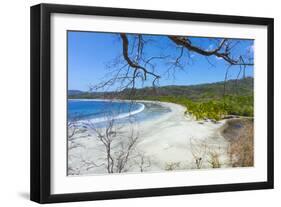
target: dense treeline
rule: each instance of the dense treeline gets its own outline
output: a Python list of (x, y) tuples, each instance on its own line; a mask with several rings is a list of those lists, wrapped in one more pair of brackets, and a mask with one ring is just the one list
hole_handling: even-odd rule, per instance
[(185, 106), (187, 109), (186, 113), (189, 113), (199, 120), (202, 119), (209, 119), (218, 120), (224, 118), (226, 115), (253, 116), (253, 78), (249, 77), (244, 79), (234, 80), (230, 80), (225, 83), (223, 82), (186, 86), (166, 86), (155, 88), (146, 87), (148, 88), (135, 89), (133, 92), (128, 89), (120, 92), (89, 92), (69, 91), (68, 97), (72, 99), (110, 98), (145, 100), (155, 100), (176, 103)]
[[(253, 96), (253, 78), (247, 76), (247, 78), (236, 80), (228, 80), (226, 83), (222, 82), (211, 83), (195, 85), (183, 86), (165, 86), (159, 87), (155, 89), (155, 88), (148, 87), (136, 90), (134, 95), (137, 97), (140, 96), (182, 96), (186, 97), (191, 100), (211, 100), (218, 99), (225, 95), (234, 96)], [(121, 93), (126, 94), (126, 92), (124, 91)]]
[[(223, 82), (209, 83), (196, 85), (182, 86), (174, 85), (157, 87), (157, 88), (148, 87), (135, 89), (134, 96), (138, 97), (149, 96), (183, 96), (187, 97), (192, 100), (199, 100), (203, 99), (205, 100), (209, 99), (210, 100), (220, 98), (225, 94), (229, 95), (248, 96), (253, 96), (253, 78), (248, 77), (243, 79), (233, 80), (229, 80), (225, 83)], [(127, 89), (119, 92), (85, 92), (77, 90), (68, 90), (68, 97), (73, 99), (86, 98), (95, 98), (118, 97), (127, 97), (130, 92), (131, 94), (131, 89)]]
[(183, 96), (166, 96), (154, 97), (144, 97), (141, 99), (150, 100), (154, 100), (168, 102), (176, 103), (184, 106), (187, 108), (186, 112), (194, 116), (197, 120), (206, 119), (220, 120), (221, 119), (228, 115), (234, 115), (252, 117), (253, 115), (253, 96), (224, 96), (223, 98), (219, 99), (204, 101), (193, 101)]

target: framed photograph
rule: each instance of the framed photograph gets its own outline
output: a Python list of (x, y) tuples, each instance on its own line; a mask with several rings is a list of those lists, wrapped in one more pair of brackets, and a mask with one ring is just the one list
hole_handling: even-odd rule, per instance
[(269, 18), (234, 16), (109, 8), (46, 4), (31, 6), (31, 200), (41, 203), (62, 202), (203, 193), (273, 188), (273, 23), (273, 19)]

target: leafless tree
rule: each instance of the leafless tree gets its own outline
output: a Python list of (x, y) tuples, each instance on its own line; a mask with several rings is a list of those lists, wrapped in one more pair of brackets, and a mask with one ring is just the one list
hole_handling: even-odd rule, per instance
[(228, 147), (221, 147), (220, 145), (212, 143), (209, 143), (205, 140), (198, 140), (191, 138), (190, 141), (190, 146), (191, 150), (190, 150), (194, 159), (195, 163), (197, 169), (200, 169), (204, 167), (209, 166), (213, 168), (219, 168), (224, 165), (228, 165), (225, 159), (222, 158), (221, 155), (226, 154), (227, 148)]
[(180, 164), (182, 163), (178, 162), (167, 162), (165, 165), (165, 170), (167, 171), (171, 171), (176, 170), (180, 168)]
[(202, 168), (203, 163), (207, 152), (207, 145), (205, 141), (198, 140), (191, 138), (190, 139), (190, 151), (195, 161), (196, 168), (198, 169)]
[(135, 160), (135, 164), (139, 166), (140, 172), (144, 172), (145, 170), (151, 166), (151, 161), (150, 157), (146, 156), (143, 152), (138, 152), (135, 158), (136, 158)]
[(209, 164), (210, 164), (212, 168), (220, 168), (222, 164), (220, 158), (220, 153), (215, 149), (211, 149), (209, 146), (208, 152), (208, 156), (207, 160)]
[(82, 147), (84, 146), (77, 142), (76, 141), (77, 135), (82, 133), (84, 131), (79, 128), (78, 123), (76, 120), (72, 120), (68, 122), (67, 130), (68, 144), (68, 150), (70, 150), (78, 147)]
[(130, 129), (128, 134), (122, 132), (122, 126), (115, 124), (115, 119), (109, 118), (106, 122), (106, 127), (99, 127), (94, 123), (88, 121), (87, 129), (93, 132), (98, 140), (103, 146), (105, 151), (106, 156), (105, 160), (106, 164), (106, 169), (108, 173), (119, 173), (127, 171), (128, 163), (130, 160), (135, 149), (138, 139), (138, 135), (133, 128)]
[[(174, 47), (173, 54), (165, 49), (157, 55), (146, 54), (145, 48), (150, 44), (160, 47), (149, 35), (120, 33), (119, 36), (122, 46), (122, 52), (112, 63), (112, 70), (105, 77), (105, 79), (98, 84), (91, 86), (92, 91), (102, 88), (109, 88), (113, 86), (118, 86), (116, 91), (121, 91), (126, 89), (130, 89), (130, 95), (134, 95), (135, 89), (140, 84), (144, 85), (144, 82), (151, 82), (152, 86), (155, 87), (159, 85), (159, 81), (162, 76), (166, 74), (174, 74), (178, 70), (183, 70), (189, 63), (192, 58), (192, 54), (197, 54), (206, 57), (207, 61), (212, 65), (212, 64), (208, 57), (214, 57), (223, 61), (227, 64), (227, 73), (231, 66), (239, 66), (240, 70), (237, 75), (238, 80), (242, 70), (245, 77), (245, 70), (247, 66), (253, 66), (253, 54), (245, 51), (245, 54), (235, 53), (235, 48), (240, 44), (239, 40), (224, 38), (207, 38), (210, 42), (211, 47), (203, 48), (190, 37), (178, 36), (170, 36), (172, 35), (163, 36), (169, 41), (170, 47)], [(158, 61), (167, 64), (167, 70), (164, 74), (160, 74), (157, 70), (157, 65)]]

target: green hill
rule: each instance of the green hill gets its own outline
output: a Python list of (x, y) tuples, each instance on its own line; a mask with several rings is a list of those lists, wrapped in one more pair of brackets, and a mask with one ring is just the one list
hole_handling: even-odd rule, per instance
[(72, 92), (68, 94), (68, 97), (72, 99), (77, 99), (106, 98), (130, 99), (135, 100), (153, 100), (176, 103), (185, 106), (187, 109), (186, 113), (193, 115), (197, 119), (209, 119), (218, 120), (230, 115), (235, 115), (251, 117), (254, 115), (253, 106), (254, 101), (253, 98), (253, 78), (249, 77), (243, 79), (235, 80), (231, 80), (224, 82), (220, 82), (204, 84), (185, 86), (164, 86), (155, 88), (149, 87), (131, 90), (132, 89), (127, 89), (120, 92)]
[[(225, 95), (232, 96), (253, 96), (253, 78), (248, 77), (248, 78), (236, 80), (230, 80), (225, 83), (224, 82), (220, 82), (204, 84), (185, 86), (165, 86), (154, 88), (148, 87), (150, 88), (137, 89), (134, 94), (135, 98), (140, 98), (148, 96), (183, 96), (192, 100), (209, 100), (221, 98)], [(122, 91), (123, 95), (125, 96), (129, 94), (129, 91)]]
[(189, 99), (194, 100), (201, 100), (216, 99), (220, 98), (224, 95), (233, 96), (253, 96), (253, 78), (249, 77), (248, 78), (236, 80), (230, 80), (225, 83), (224, 82), (220, 82), (203, 84), (184, 86), (173, 85), (169, 86), (164, 86), (155, 88), (149, 87), (139, 89), (135, 89), (133, 93), (132, 93), (131, 89), (124, 90), (121, 92), (86, 92), (69, 90), (68, 97), (72, 99), (91, 98), (107, 98), (111, 97), (118, 98), (128, 98), (129, 95), (137, 99), (143, 98), (151, 96), (183, 96)]

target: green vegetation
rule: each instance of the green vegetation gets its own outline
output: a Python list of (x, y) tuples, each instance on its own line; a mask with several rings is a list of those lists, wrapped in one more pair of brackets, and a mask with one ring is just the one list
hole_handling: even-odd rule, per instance
[(225, 85), (224, 82), (220, 82), (208, 84), (204, 84), (189, 86), (165, 86), (156, 88), (143, 88), (134, 90), (132, 95), (128, 89), (121, 92), (107, 92), (103, 93), (77, 92), (69, 94), (69, 98), (108, 98), (113, 97), (121, 99), (149, 100), (153, 100), (174, 103), (182, 105), (188, 108), (186, 112), (193, 116), (198, 120), (206, 119), (219, 120), (228, 115), (233, 115), (253, 117), (253, 78), (245, 78), (238, 80), (228, 80)]
[[(187, 98), (193, 101), (204, 101), (220, 99), (225, 95), (232, 96), (253, 96), (253, 78), (247, 76), (247, 78), (235, 80), (228, 80), (224, 85), (224, 82), (209, 83), (196, 85), (182, 86), (176, 85), (164, 86), (155, 88), (149, 87), (138, 89), (135, 92), (134, 96), (139, 98), (147, 96), (176, 96), (174, 97), (182, 96)], [(120, 92), (125, 95), (130, 89), (126, 89), (129, 90)]]
[(162, 96), (160, 97), (144, 97), (141, 99), (150, 100), (154, 100), (158, 101), (169, 102), (179, 104), (185, 106), (187, 109), (185, 113), (189, 113), (189, 114), (194, 116), (197, 120), (206, 119), (212, 119), (217, 121), (221, 119), (227, 115), (236, 115), (253, 117), (253, 96), (225, 96), (220, 99), (211, 100), (207, 101), (193, 101), (185, 97), (181, 96)]
[(206, 119), (210, 119), (218, 121), (228, 115), (233, 115), (242, 116), (253, 117), (254, 112), (253, 105), (254, 102), (253, 97), (253, 78), (248, 77), (243, 79), (235, 80), (228, 80), (225, 85), (224, 82), (220, 82), (207, 84), (203, 84), (190, 86), (166, 86), (157, 88), (157, 92), (153, 94), (151, 88), (138, 89), (135, 94), (134, 99), (143, 100), (154, 100), (166, 102), (176, 103), (185, 106), (187, 109), (186, 113), (188, 113), (193, 116), (198, 120)]

